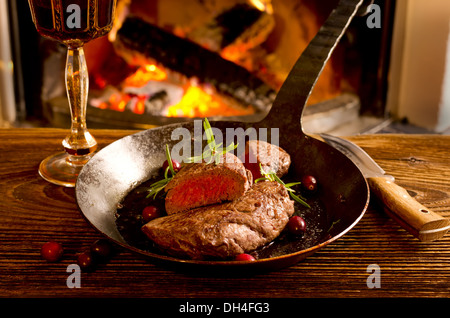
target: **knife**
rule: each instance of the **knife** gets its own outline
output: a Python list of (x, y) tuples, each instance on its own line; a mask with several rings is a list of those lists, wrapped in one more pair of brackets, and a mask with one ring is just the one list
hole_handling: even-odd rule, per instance
[(433, 241), (442, 238), (450, 228), (450, 220), (434, 212), (417, 201), (403, 188), (395, 183), (395, 179), (392, 175), (387, 175), (383, 169), (361, 148), (355, 144), (345, 139), (327, 134), (319, 134), (321, 140), (325, 142), (341, 152), (354, 162), (366, 179), (373, 194), (384, 204), (386, 213), (393, 219), (398, 222), (401, 226), (421, 241)]

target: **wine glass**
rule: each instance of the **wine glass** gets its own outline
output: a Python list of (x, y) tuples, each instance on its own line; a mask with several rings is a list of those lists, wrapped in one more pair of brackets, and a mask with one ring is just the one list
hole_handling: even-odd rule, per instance
[(86, 112), (89, 81), (87, 67), (83, 49), (84, 43), (107, 34), (111, 30), (115, 14), (116, 0), (28, 0), (34, 24), (39, 34), (45, 37), (59, 41), (67, 46), (67, 55), (65, 73), (66, 88), (68, 97), (71, 115), (71, 131), (62, 142), (65, 151), (50, 156), (43, 160), (39, 167), (39, 174), (46, 180), (52, 183), (68, 187), (74, 187), (78, 175), (82, 167), (93, 155), (97, 147), (97, 142), (87, 129), (86, 124)]

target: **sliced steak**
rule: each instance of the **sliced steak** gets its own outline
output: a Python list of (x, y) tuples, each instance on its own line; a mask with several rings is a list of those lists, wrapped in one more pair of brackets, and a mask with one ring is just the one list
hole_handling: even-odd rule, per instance
[(189, 210), (194, 208), (233, 200), (243, 195), (251, 186), (253, 182), (252, 175), (244, 166), (241, 160), (231, 153), (227, 153), (221, 159), (220, 164), (210, 163), (198, 163), (186, 164), (164, 188), (167, 193), (165, 201), (165, 207), (168, 215)]
[(142, 227), (143, 232), (162, 250), (176, 257), (195, 259), (226, 259), (242, 253), (247, 253), (265, 245), (275, 239), (285, 227), (290, 217), (294, 212), (294, 203), (290, 198), (285, 188), (277, 182), (258, 182), (243, 196), (232, 202), (194, 209), (183, 213), (179, 213), (158, 218), (151, 221)]
[(290, 155), (284, 150), (278, 146), (264, 141), (256, 140), (251, 140), (246, 143), (245, 154), (243, 161), (246, 168), (252, 172), (253, 178), (255, 180), (262, 177), (260, 169), (260, 164), (264, 171), (269, 172), (274, 172), (280, 178), (287, 174), (291, 162)]

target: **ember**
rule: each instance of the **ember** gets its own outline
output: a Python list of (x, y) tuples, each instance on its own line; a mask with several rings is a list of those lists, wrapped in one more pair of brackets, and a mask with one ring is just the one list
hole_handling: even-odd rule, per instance
[(101, 109), (108, 109), (122, 112), (127, 110), (139, 114), (148, 113), (154, 115), (172, 117), (187, 117), (191, 118), (198, 117), (223, 116), (239, 116), (253, 114), (255, 110), (251, 107), (246, 107), (219, 94), (211, 87), (198, 85), (195, 80), (185, 80), (178, 83), (172, 79), (168, 81), (168, 74), (164, 69), (152, 64), (140, 67), (136, 72), (125, 79), (120, 86), (123, 89), (112, 88), (105, 90), (105, 94), (101, 97), (91, 100), (92, 105)]

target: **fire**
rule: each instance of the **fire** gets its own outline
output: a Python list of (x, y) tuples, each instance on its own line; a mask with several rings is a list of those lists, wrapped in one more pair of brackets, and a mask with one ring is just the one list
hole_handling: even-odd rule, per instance
[[(192, 81), (176, 88), (185, 92), (176, 102), (166, 106), (161, 112), (159, 116), (176, 117), (188, 117), (192, 118), (197, 117), (224, 116), (240, 116), (254, 113), (253, 108), (233, 104), (229, 101), (215, 93), (213, 89), (203, 88)], [(158, 82), (162, 83), (167, 82), (168, 76), (167, 72), (163, 69), (153, 64), (149, 64), (141, 67), (133, 74), (125, 79), (122, 84), (122, 90), (111, 93), (107, 99), (101, 102), (96, 103), (97, 107), (103, 109), (109, 109), (122, 112), (128, 110), (138, 114), (145, 114), (148, 100), (155, 94), (148, 92), (143, 88), (151, 82)], [(167, 85), (175, 86), (175, 84), (168, 83)]]
[(101, 109), (109, 109), (122, 112), (125, 110), (126, 105), (129, 100), (128, 96), (123, 96), (120, 94), (112, 94), (108, 100), (107, 102), (103, 102), (99, 103), (97, 107)]
[(195, 85), (189, 85), (186, 90), (184, 95), (180, 102), (169, 107), (167, 115), (169, 117), (196, 117), (219, 116), (232, 116), (245, 115), (253, 113), (253, 110), (236, 109), (227, 105), (214, 95)]
[(130, 86), (139, 87), (145, 84), (151, 80), (162, 81), (167, 79), (167, 75), (165, 71), (153, 64), (149, 65), (146, 65), (140, 68), (132, 75), (125, 79), (124, 84), (126, 86)]
[(270, 14), (273, 14), (273, 9), (272, 5), (271, 0), (250, 0), (249, 2), (256, 8), (261, 11), (265, 11)]

